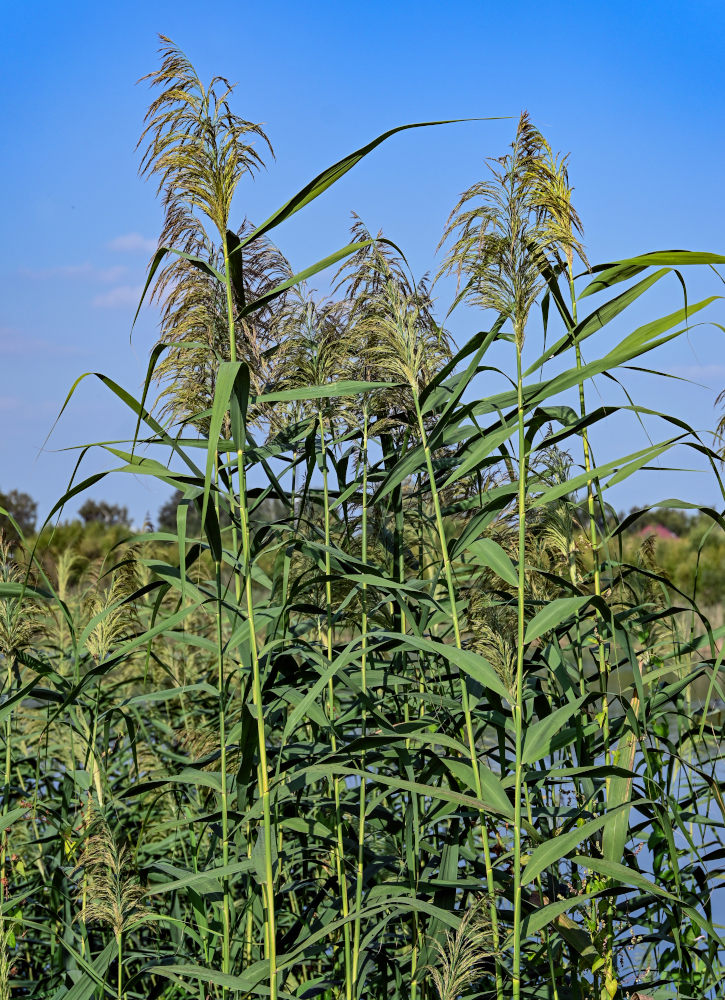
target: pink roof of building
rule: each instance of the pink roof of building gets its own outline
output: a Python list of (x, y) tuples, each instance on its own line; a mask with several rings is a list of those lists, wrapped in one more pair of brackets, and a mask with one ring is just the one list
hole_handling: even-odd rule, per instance
[(661, 524), (654, 524), (642, 528), (638, 533), (641, 536), (654, 535), (659, 538), (666, 539), (677, 539), (679, 536)]

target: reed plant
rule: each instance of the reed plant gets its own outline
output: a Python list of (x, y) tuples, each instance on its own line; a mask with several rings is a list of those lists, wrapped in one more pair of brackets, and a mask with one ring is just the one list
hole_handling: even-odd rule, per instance
[[(102, 566), (48, 544), (49, 532), (4, 544), (0, 566), (3, 761), (0, 995), (65, 1000), (251, 996), (443, 1000), (486, 996), (564, 1000), (718, 997), (724, 958), (716, 895), (722, 876), (723, 785), (719, 763), (722, 635), (692, 597), (666, 577), (649, 542), (634, 557), (622, 538), (638, 516), (613, 517), (607, 492), (678, 447), (703, 458), (722, 497), (718, 445), (675, 417), (636, 404), (586, 406), (593, 379), (617, 377), (718, 309), (716, 294), (630, 328), (628, 309), (669, 278), (681, 290), (688, 268), (718, 266), (724, 256), (668, 250), (590, 266), (566, 168), (525, 113), (517, 123), (512, 146), (457, 203), (443, 232), (442, 273), (460, 278), (449, 311), (440, 308), (447, 284), (412, 277), (401, 248), (355, 219), (349, 242), (296, 274), (274, 244), (278, 229), (400, 129), (387, 132), (319, 174), (261, 224), (231, 222), (244, 181), (271, 147), (262, 128), (237, 116), (235, 89), (219, 77), (206, 87), (176, 45), (164, 38), (143, 140), (142, 171), (157, 179), (166, 218), (145, 289), (161, 302), (161, 330), (139, 395), (98, 376), (129, 409), (129, 442), (94, 442), (110, 469), (82, 478), (83, 449), (74, 477), (47, 520), (107, 475), (145, 475), (179, 492), (176, 529), (110, 537)], [(666, 435), (628, 455), (597, 462), (595, 444), (616, 415), (666, 426)], [(463, 307), (475, 309), (480, 331), (458, 344), (455, 330)], [(338, 268), (330, 297), (316, 295), (313, 279)], [(706, 509), (714, 542), (725, 528), (721, 510)], [(426, 123), (402, 128), (485, 126)]]

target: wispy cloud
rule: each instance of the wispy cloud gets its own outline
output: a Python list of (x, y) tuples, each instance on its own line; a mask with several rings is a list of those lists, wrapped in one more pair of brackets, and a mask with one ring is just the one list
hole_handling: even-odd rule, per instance
[(120, 235), (116, 237), (108, 243), (108, 248), (113, 251), (125, 253), (144, 253), (148, 254), (153, 253), (156, 249), (157, 245), (155, 240), (147, 238), (136, 232)]
[(717, 380), (720, 381), (725, 380), (725, 364), (705, 364), (703, 365), (689, 365), (679, 366), (671, 369), (669, 373), (683, 378), (708, 382)]
[(47, 268), (31, 268), (23, 267), (19, 268), (19, 272), (22, 276), (42, 280), (57, 277), (66, 277), (70, 278), (83, 277), (87, 277), (92, 273), (93, 269), (91, 263), (82, 263), (84, 264), (63, 265), (59, 265)]
[(29, 336), (16, 328), (8, 327), (0, 327), (0, 359), (5, 358), (53, 357), (78, 356), (81, 352), (77, 346), (44, 338)]
[(35, 280), (47, 280), (60, 278), (71, 279), (84, 279), (99, 283), (108, 284), (116, 282), (128, 271), (125, 265), (116, 265), (105, 268), (100, 268), (87, 262), (82, 264), (66, 265), (60, 265), (42, 269), (20, 268), (18, 273), (25, 277)]
[(0, 395), (0, 412), (13, 412), (18, 410), (21, 404), (21, 400), (18, 397), (9, 395)]
[(92, 301), (92, 305), (99, 308), (118, 308), (138, 305), (143, 289), (141, 285), (120, 285), (96, 296)]
[[(43, 436), (47, 430), (47, 414), (57, 414), (57, 401), (48, 398), (38, 401), (32, 398), (8, 394), (0, 394), (0, 414), (11, 414), (16, 427), (19, 426), (19, 421), (23, 421), (25, 425), (29, 426), (31, 422), (40, 420)], [(8, 444), (9, 440), (7, 437), (0, 442), (0, 450), (10, 451)]]

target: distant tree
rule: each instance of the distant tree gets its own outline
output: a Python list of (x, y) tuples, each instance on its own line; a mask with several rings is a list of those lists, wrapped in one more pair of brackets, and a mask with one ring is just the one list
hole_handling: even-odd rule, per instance
[(124, 506), (110, 504), (105, 501), (98, 502), (88, 498), (79, 509), (78, 513), (85, 524), (94, 523), (100, 523), (106, 526), (129, 525), (128, 509)]
[[(37, 513), (37, 504), (28, 493), (12, 490), (7, 493), (0, 491), (0, 507), (6, 510), (15, 521), (24, 535), (35, 532)], [(0, 530), (9, 535), (15, 534), (9, 519), (6, 515), (0, 514)]]
[[(183, 493), (177, 489), (159, 509), (157, 518), (158, 528), (161, 531), (176, 533), (177, 527), (177, 509), (179, 504), (183, 499)], [(199, 533), (201, 521), (197, 505), (191, 502), (188, 506), (186, 529), (187, 535), (195, 535)]]

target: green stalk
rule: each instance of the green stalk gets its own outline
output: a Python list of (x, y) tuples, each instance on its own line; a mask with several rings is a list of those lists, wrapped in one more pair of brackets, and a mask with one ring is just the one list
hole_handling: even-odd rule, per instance
[[(357, 981), (360, 946), (362, 894), (363, 884), (366, 797), (366, 780), (363, 776), (360, 783), (359, 804), (358, 845), (355, 897), (355, 915), (353, 933), (352, 981), (353, 994)], [(362, 489), (361, 524), (361, 560), (366, 565), (368, 560), (367, 521), (368, 431), (368, 411), (367, 400), (363, 404)], [(367, 632), (368, 628), (367, 603), (367, 585), (364, 581), (362, 585), (361, 640), (361, 683), (363, 698), (367, 698)], [(363, 703), (361, 723), (361, 736), (366, 737), (367, 709)], [(365, 769), (365, 750), (363, 749), (361, 760), (361, 771)]]
[(122, 932), (117, 935), (117, 1000), (123, 1000), (122, 981)]
[[(602, 730), (605, 760), (610, 761), (610, 733), (608, 691), (608, 671), (603, 642), (598, 632), (598, 660), (603, 719)], [(594, 572), (594, 589), (596, 597), (601, 597), (601, 579), (599, 553), (594, 505), (594, 494), (593, 481), (587, 479), (587, 500), (590, 540)], [(615, 979), (613, 950), (614, 938), (614, 902), (610, 899), (606, 909), (607, 939), (605, 944), (607, 976), (611, 980)], [(573, 323), (577, 324), (577, 307), (571, 254), (568, 261), (569, 284)], [(582, 440), (585, 471), (590, 474), (592, 467), (591, 454), (588, 436), (588, 430), (585, 426), (582, 431)], [(586, 415), (586, 405), (583, 381), (578, 381), (580, 414), (583, 419)], [(581, 347), (577, 340), (575, 347), (576, 366), (579, 371), (582, 367)]]
[[(326, 651), (329, 664), (333, 659), (332, 594), (330, 549), (331, 541), (329, 491), (324, 419), (322, 409), (318, 411), (320, 433), (321, 463), (322, 467), (325, 546), (326, 641)], [(349, 917), (349, 900), (346, 874), (344, 868), (345, 855), (343, 843), (339, 776), (334, 776), (332, 782), (335, 810), (336, 842), (336, 869), (341, 898), (343, 918)], [(346, 1000), (352, 1000), (352, 965), (350, 923), (346, 922), (343, 928)], [(330, 720), (331, 746), (333, 754), (337, 751), (337, 743), (334, 731), (334, 679), (330, 677), (328, 684), (328, 715)]]
[[(245, 930), (244, 955), (247, 967), (252, 961), (253, 935), (253, 906), (251, 900), (254, 893), (254, 883), (250, 878), (250, 900), (248, 904), (248, 909)], [(246, 830), (247, 852), (247, 858), (251, 860), (252, 854), (252, 843), (251, 824), (247, 821)]]
[[(12, 712), (8, 712), (5, 722), (5, 758), (4, 781), (2, 812), (3, 818), (9, 810), (12, 769), (11, 743), (12, 737)], [(7, 883), (6, 866), (8, 838), (8, 830), (3, 827), (0, 854), (0, 903), (5, 903), (5, 887)], [(6, 654), (7, 665), (6, 686), (6, 699), (10, 699), (12, 687), (12, 669), (10, 656)]]
[[(404, 584), (406, 580), (405, 553), (405, 531), (403, 497), (402, 487), (399, 485), (392, 493), (391, 499), (395, 506), (395, 520), (393, 554), (393, 570), (397, 583)], [(410, 1000), (416, 1000), (418, 983), (418, 943), (421, 937), (419, 914), (414, 909), (411, 914), (411, 963)], [(391, 600), (391, 612), (395, 623), (394, 628), (404, 637), (407, 631), (407, 621), (405, 607)], [(412, 895), (416, 895), (419, 878), (418, 865), (419, 855), (418, 851), (413, 851), (411, 868), (409, 875)], [(407, 672), (408, 659), (404, 650), (395, 655), (399, 662), (399, 674), (403, 678)], [(403, 688), (405, 695), (403, 703), (403, 720), (406, 725), (410, 722), (410, 708), (407, 696), (407, 684), (403, 681)], [(408, 793), (407, 799), (413, 805), (414, 817), (414, 829), (417, 829), (418, 804), (416, 795)], [(406, 453), (411, 431), (407, 428), (404, 434), (400, 458)], [(399, 685), (396, 680), (394, 696), (398, 697)], [(410, 750), (410, 739), (405, 739), (406, 750)]]
[(524, 617), (525, 605), (525, 541), (526, 519), (525, 510), (526, 488), (526, 465), (521, 344), (522, 337), (516, 337), (519, 473), (518, 506), (519, 530), (518, 536), (517, 639), (517, 662), (513, 714), (515, 734), (514, 837), (513, 878), (513, 900), (514, 904), (513, 925), (514, 942), (513, 947), (512, 993), (514, 1000), (520, 998), (521, 982), (521, 832), (522, 818), (521, 814), (523, 759), (523, 672), (525, 621)]
[[(217, 634), (217, 682), (219, 701), (220, 763), (222, 843), (222, 863), (225, 868), (229, 862), (229, 840), (228, 803), (225, 718), (226, 712), (225, 682), (223, 640), (221, 563), (215, 560), (215, 582), (217, 594), (216, 620)], [(230, 971), (230, 947), (231, 925), (228, 876), (223, 878), (222, 923), (223, 936), (222, 945), (222, 971), (228, 975)], [(215, 494), (215, 503), (218, 514), (219, 508), (218, 494)], [(226, 988), (222, 988), (222, 995), (226, 997)], [(218, 453), (215, 464), (218, 470)]]
[[(551, 1000), (559, 1000), (559, 994), (556, 980), (554, 958), (551, 940), (551, 935), (550, 926), (548, 925), (540, 932), (543, 943), (546, 949), (550, 981), (549, 983)], [(534, 818), (531, 803), (531, 797), (527, 786), (525, 783), (523, 789), (526, 802), (527, 818), (530, 825), (533, 826), (534, 822)], [(536, 878), (536, 883), (541, 907), (545, 906), (544, 897), (543, 883), (540, 873)]]
[[(297, 451), (295, 446), (292, 455), (292, 467), (291, 474), (292, 478), (291, 489), (291, 516), (292, 530), (296, 531), (295, 517), (297, 502)], [(289, 583), (291, 564), (291, 558), (286, 547), (284, 556), (283, 575), (283, 600), (286, 608), (289, 596)], [(283, 618), (282, 631), (284, 636), (288, 632), (290, 618), (289, 609), (287, 609)]]
[[(274, 875), (272, 859), (272, 829), (270, 803), (270, 792), (261, 683), (255, 622), (250, 559), (250, 540), (244, 452), (244, 443), (243, 439), (237, 451), (237, 467), (239, 487), (239, 512), (242, 536), (242, 557), (252, 671), (253, 701), (256, 716), (263, 815), (263, 837), (265, 860), (265, 875), (264, 894), (266, 915), (265, 944), (265, 954), (269, 967), (270, 1000), (276, 1000), (277, 993), (276, 944), (276, 928), (274, 886)], [(221, 233), (225, 270), (225, 281), (229, 333), (230, 361), (236, 362), (236, 342), (228, 247), (225, 230)]]
[[(594, 587), (596, 596), (601, 596), (601, 577), (596, 523), (594, 507), (594, 497), (593, 480), (587, 480), (587, 501), (590, 541), (592, 552), (594, 575)], [(599, 669), (603, 703), (603, 730), (605, 746), (605, 753), (608, 753), (609, 737), (609, 716), (607, 690), (608, 680), (603, 645), (600, 638), (598, 643)], [(569, 283), (573, 323), (577, 324), (577, 304), (575, 292), (572, 263), (570, 259), (568, 267)], [(591, 453), (588, 436), (588, 430), (585, 426), (582, 430), (582, 439), (585, 470), (589, 474), (592, 468)], [(586, 415), (586, 407), (583, 381), (578, 384), (580, 415), (583, 419)], [(576, 369), (581, 370), (583, 363), (579, 341), (575, 345)]]
[[(411, 385), (419, 432), (421, 439), (431, 491), (451, 611), (456, 649), (462, 649), (460, 626), (456, 604), (454, 581), (437, 488), (435, 482), (431, 451), (429, 446), (416, 386)], [(492, 928), (492, 941), (497, 958), (499, 944), (498, 921), (495, 899), (495, 885), (485, 816), (482, 810), (479, 814), (488, 894), (490, 899), (490, 913)], [(483, 800), (483, 792), (477, 756), (466, 676), (460, 673), (461, 695), (469, 753), (478, 799)], [(503, 1000), (503, 981), (499, 963), (496, 959), (496, 990), (498, 1000)]]
[(240, 480), (240, 512), (242, 524), (243, 562), (245, 574), (245, 593), (249, 626), (253, 681), (253, 703), (255, 710), (259, 751), (259, 773), (261, 785), (263, 812), (263, 834), (265, 859), (266, 955), (269, 964), (270, 994), (271, 1000), (276, 1000), (277, 992), (275, 900), (274, 895), (274, 876), (272, 858), (272, 830), (270, 800), (270, 790), (260, 671), (255, 624), (249, 545), (249, 533), (248, 510), (246, 498), (246, 479), (243, 450), (237, 452), (237, 461)]

